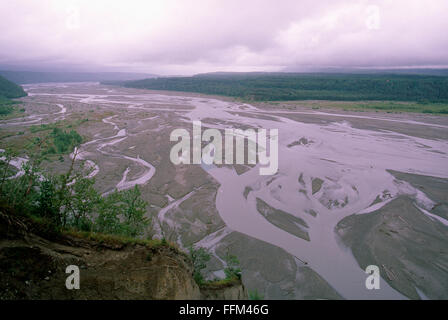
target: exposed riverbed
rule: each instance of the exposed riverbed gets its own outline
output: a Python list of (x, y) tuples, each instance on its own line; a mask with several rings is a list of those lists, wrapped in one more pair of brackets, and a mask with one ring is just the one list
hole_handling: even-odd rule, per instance
[[(96, 125), (102, 129), (94, 133), (95, 137), (78, 147), (77, 158), (87, 160), (92, 169), (90, 177), (109, 177), (103, 188), (104, 194), (116, 188), (122, 190), (138, 185), (150, 185), (163, 174), (167, 174), (162, 163), (170, 161), (165, 152), (142, 143), (145, 138), (168, 149), (173, 144), (169, 139), (169, 132), (179, 126), (191, 128), (192, 121), (201, 120), (203, 125), (209, 128), (247, 127), (279, 130), (279, 170), (274, 176), (259, 176), (259, 165), (254, 167), (246, 166), (242, 173), (234, 167), (196, 165), (196, 170), (219, 184), (213, 207), (203, 211), (217, 210), (225, 226), (216, 222), (209, 232), (201, 225), (196, 226), (198, 238), (194, 238), (196, 242), (213, 250), (233, 230), (283, 249), (293, 257), (299, 267), (308, 267), (315, 271), (342, 297), (350, 299), (401, 299), (407, 297), (382, 280), (380, 290), (367, 290), (365, 286), (366, 275), (350, 249), (341, 240), (335, 229), (340, 221), (353, 214), (367, 215), (378, 210), (400, 196), (408, 196), (422, 214), (435, 224), (447, 225), (447, 217), (430, 211), (437, 204), (422, 190), (407, 182), (398, 179), (388, 170), (448, 179), (448, 141), (439, 136), (448, 133), (448, 121), (432, 123), (426, 119), (403, 117), (388, 118), (384, 115), (341, 114), (309, 110), (289, 111), (262, 109), (246, 104), (207, 97), (115, 88), (93, 84), (66, 85), (61, 87), (49, 84), (24, 86), (29, 93), (28, 102), (54, 103), (54, 113), (38, 113), (0, 123), (1, 128), (22, 127), (64, 119), (77, 109), (66, 106), (77, 104), (79, 109), (101, 106), (101, 110), (114, 113), (104, 117)], [(166, 187), (166, 203), (153, 207), (162, 223), (167, 223), (169, 228), (180, 232), (184, 225), (176, 220), (175, 211), (184, 210), (181, 205), (195, 199), (195, 194), (205, 198), (208, 189), (196, 184), (184, 189), (175, 197), (174, 187)], [(419, 134), (407, 134), (413, 127), (415, 132), (434, 129), (439, 134), (435, 139)], [(307, 237), (299, 237), (287, 224), (300, 230)], [(120, 163), (116, 170), (112, 170), (114, 159)], [(177, 183), (188, 186), (185, 176)], [(186, 245), (185, 240), (179, 239), (180, 245)], [(149, 112), (142, 118), (139, 112)], [(214, 196), (212, 187), (208, 194)], [(308, 121), (312, 118), (323, 121)]]

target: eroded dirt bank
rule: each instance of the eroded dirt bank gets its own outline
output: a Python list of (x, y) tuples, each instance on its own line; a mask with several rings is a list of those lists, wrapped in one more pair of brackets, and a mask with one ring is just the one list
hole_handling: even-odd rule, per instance
[[(201, 290), (192, 277), (193, 270), (191, 262), (183, 253), (168, 245), (133, 243), (122, 243), (110, 240), (101, 241), (86, 239), (80, 237), (58, 234), (28, 220), (0, 212), (0, 280), (2, 284), (0, 288), (0, 299), (146, 299), (247, 299), (247, 293), (241, 282), (236, 280), (222, 287), (209, 288)], [(68, 290), (65, 285), (68, 275), (65, 271), (68, 265), (77, 265), (80, 269), (80, 290)]]

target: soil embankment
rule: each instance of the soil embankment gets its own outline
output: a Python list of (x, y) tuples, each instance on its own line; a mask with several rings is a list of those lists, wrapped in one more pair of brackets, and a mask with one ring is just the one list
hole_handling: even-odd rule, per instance
[[(63, 235), (50, 230), (44, 226), (0, 211), (0, 280), (2, 284), (0, 291), (0, 299), (181, 299), (212, 299), (216, 298), (235, 299), (247, 299), (247, 293), (240, 281), (236, 281), (221, 288), (211, 288), (201, 290), (192, 277), (193, 269), (191, 262), (187, 256), (170, 245), (155, 241), (146, 243), (142, 241), (129, 242), (119, 241), (108, 237), (93, 239), (72, 235)], [(80, 289), (68, 290), (65, 285), (68, 275), (65, 271), (68, 265), (77, 265), (80, 271)]]

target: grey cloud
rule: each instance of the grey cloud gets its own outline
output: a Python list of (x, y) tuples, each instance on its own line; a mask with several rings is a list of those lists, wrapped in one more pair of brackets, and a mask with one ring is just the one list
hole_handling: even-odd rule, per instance
[(15, 0), (0, 2), (0, 64), (22, 64), (47, 67), (52, 65), (91, 68), (104, 68), (172, 74), (192, 73), (221, 70), (249, 71), (254, 70), (276, 70), (296, 66), (387, 66), (448, 65), (448, 38), (443, 34), (448, 28), (448, 21), (444, 15), (448, 8), (448, 0), (386, 0), (370, 1), (366, 0), (320, 1), (254, 1), (158, 1), (136, 0), (119, 1), (57, 0)]

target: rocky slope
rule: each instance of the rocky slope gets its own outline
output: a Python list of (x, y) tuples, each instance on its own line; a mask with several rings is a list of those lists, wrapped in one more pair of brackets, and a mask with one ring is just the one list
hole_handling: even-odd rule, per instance
[[(175, 248), (160, 242), (127, 242), (108, 237), (94, 239), (77, 235), (61, 235), (26, 219), (0, 212), (0, 294), (0, 299), (247, 299), (247, 293), (240, 281), (233, 282), (223, 286), (199, 288), (192, 276), (192, 264), (186, 255)], [(68, 276), (65, 271), (68, 265), (77, 265), (80, 271), (80, 289), (67, 290), (65, 283)]]

